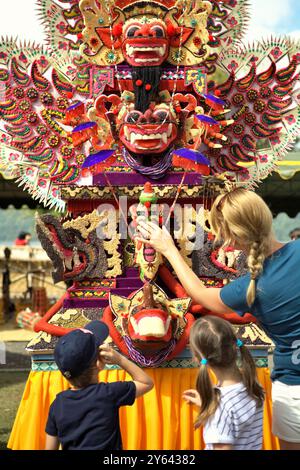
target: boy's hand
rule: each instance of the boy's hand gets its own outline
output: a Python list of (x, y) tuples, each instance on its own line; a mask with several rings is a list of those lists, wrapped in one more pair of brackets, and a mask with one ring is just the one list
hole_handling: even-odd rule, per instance
[(114, 364), (119, 365), (119, 363), (122, 357), (122, 355), (110, 346), (107, 344), (102, 344), (99, 348), (99, 353), (100, 357), (105, 363), (110, 364)]
[(183, 392), (183, 397), (187, 402), (195, 405), (199, 407), (201, 406), (201, 399), (199, 394), (197, 390), (191, 389), (190, 389)]
[(125, 356), (121, 354), (107, 344), (104, 344), (99, 347), (99, 353), (100, 359), (109, 364), (115, 364), (119, 366), (127, 372), (131, 377), (135, 385), (136, 389), (136, 398), (146, 393), (152, 389), (154, 384), (150, 376), (141, 368), (133, 362), (132, 362)]

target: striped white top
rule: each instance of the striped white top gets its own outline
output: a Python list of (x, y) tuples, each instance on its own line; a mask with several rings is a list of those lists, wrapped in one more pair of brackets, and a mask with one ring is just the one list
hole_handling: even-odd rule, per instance
[(218, 387), (221, 393), (219, 406), (214, 414), (207, 422), (204, 427), (203, 435), (206, 446), (205, 450), (213, 450), (213, 444), (229, 444), (233, 446), (233, 450), (260, 450), (262, 447), (263, 423), (263, 407), (258, 408), (255, 400), (249, 396), (243, 383), (238, 383), (224, 387)]

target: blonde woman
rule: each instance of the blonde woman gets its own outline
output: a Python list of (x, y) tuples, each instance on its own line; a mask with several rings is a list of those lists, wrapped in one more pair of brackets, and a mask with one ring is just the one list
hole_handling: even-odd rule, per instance
[(272, 214), (263, 200), (254, 192), (239, 188), (216, 198), (211, 211), (211, 226), (217, 240), (242, 250), (248, 255), (248, 265), (249, 273), (221, 288), (206, 288), (185, 262), (175, 246), (172, 238), (165, 228), (161, 229), (155, 224), (141, 222), (138, 228), (141, 235), (140, 240), (151, 245), (166, 257), (173, 267), (182, 285), (195, 302), (216, 313), (224, 313), (234, 311), (241, 315), (248, 312), (254, 315), (275, 344), (272, 394), (273, 408), (273, 433), (279, 438), (281, 449), (290, 450), (300, 450), (300, 239), (283, 245), (275, 239), (272, 229)]

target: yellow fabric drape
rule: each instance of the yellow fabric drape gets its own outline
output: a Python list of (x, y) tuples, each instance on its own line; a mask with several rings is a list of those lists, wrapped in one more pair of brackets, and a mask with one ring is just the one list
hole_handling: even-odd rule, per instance
[[(154, 381), (155, 388), (144, 396), (137, 399), (133, 406), (124, 407), (120, 408), (120, 420), (123, 445), (124, 449), (137, 450), (199, 450), (204, 448), (201, 430), (194, 431), (193, 426), (197, 411), (193, 406), (187, 404), (182, 398), (183, 391), (190, 388), (194, 388), (197, 373), (197, 369), (148, 369), (147, 371)], [(57, 394), (68, 388), (68, 383), (58, 370), (50, 372), (31, 372), (29, 376), (7, 447), (14, 450), (40, 450), (45, 448), (45, 428), (49, 407)], [(266, 398), (264, 414), (264, 436), (263, 449), (272, 450), (279, 448), (277, 439), (271, 434), (271, 385), (268, 368), (263, 368), (257, 369), (259, 381), (266, 390)], [(104, 370), (98, 375), (101, 381), (110, 382), (121, 380), (132, 380), (123, 370)]]

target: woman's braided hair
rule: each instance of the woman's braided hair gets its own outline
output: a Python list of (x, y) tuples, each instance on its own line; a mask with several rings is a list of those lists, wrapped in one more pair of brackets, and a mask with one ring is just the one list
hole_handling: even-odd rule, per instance
[(247, 294), (247, 301), (248, 305), (252, 305), (254, 303), (256, 292), (256, 284), (255, 282), (263, 270), (263, 265), (265, 258), (265, 245), (263, 241), (258, 241), (253, 243), (250, 249), (247, 261), (251, 279), (248, 287)]
[(247, 302), (250, 307), (253, 303), (256, 295), (256, 281), (263, 269), (263, 264), (269, 249), (270, 241), (272, 237), (272, 223), (273, 219), (271, 211), (261, 197), (252, 191), (247, 190), (243, 188), (237, 188), (232, 191), (217, 197), (212, 207), (211, 214), (211, 224), (212, 230), (216, 237), (216, 242), (221, 242), (226, 246), (231, 245), (243, 250), (248, 253), (248, 257), (247, 261), (251, 279), (247, 291)]

